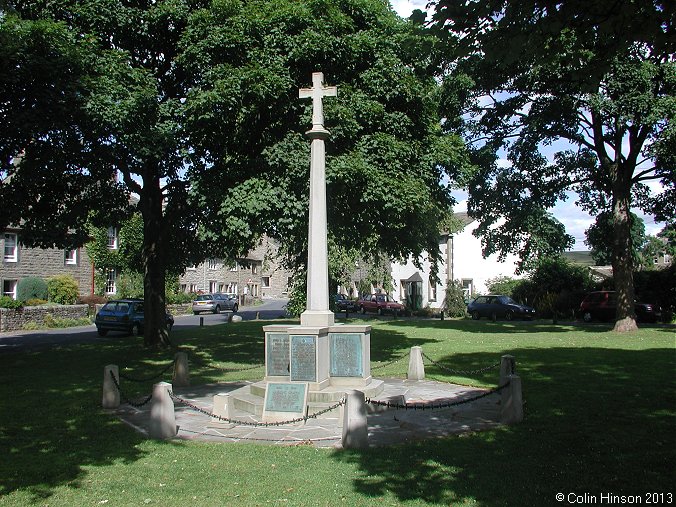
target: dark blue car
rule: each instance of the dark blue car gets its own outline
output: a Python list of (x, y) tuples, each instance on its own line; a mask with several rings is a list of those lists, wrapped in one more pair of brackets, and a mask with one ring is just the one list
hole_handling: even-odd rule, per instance
[(487, 295), (478, 297), (468, 304), (467, 310), (472, 319), (476, 320), (485, 317), (495, 321), (499, 318), (503, 318), (510, 321), (516, 318), (530, 320), (535, 317), (535, 309), (529, 306), (519, 304), (509, 297), (504, 295)]
[[(133, 335), (143, 335), (144, 318), (143, 299), (127, 299), (113, 300), (106, 303), (96, 315), (95, 320), (97, 331), (100, 336), (106, 336), (109, 331), (118, 331)], [(173, 315), (166, 313), (167, 328), (170, 330), (174, 323)]]

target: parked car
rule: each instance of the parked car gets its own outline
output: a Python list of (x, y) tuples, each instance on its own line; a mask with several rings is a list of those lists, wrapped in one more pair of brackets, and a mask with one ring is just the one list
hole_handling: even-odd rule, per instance
[(359, 303), (355, 300), (350, 299), (344, 294), (336, 294), (334, 297), (336, 311), (341, 312), (358, 312), (360, 309)]
[(238, 304), (237, 295), (233, 294), (219, 293), (214, 293), (212, 294), (202, 294), (195, 297), (192, 304), (192, 310), (195, 315), (204, 312), (210, 312), (216, 314), (223, 310), (229, 310), (233, 312), (238, 312)]
[(404, 311), (404, 306), (391, 298), (386, 294), (378, 293), (380, 294), (375, 294), (365, 295), (360, 298), (358, 302), (361, 313), (364, 314), (368, 311), (375, 312), (379, 315), (383, 315), (385, 313), (390, 313), (397, 315)]
[[(96, 315), (95, 322), (99, 336), (106, 336), (109, 331), (119, 331), (134, 335), (142, 335), (144, 331), (144, 300), (130, 298), (126, 299), (113, 300), (106, 303)], [(165, 316), (168, 330), (170, 331), (174, 323), (174, 317), (170, 314), (165, 312)]]
[[(586, 322), (591, 322), (592, 320), (609, 321), (615, 319), (617, 307), (617, 295), (615, 291), (595, 291), (587, 294), (584, 298), (580, 305), (579, 316)], [(638, 321), (645, 322), (656, 322), (661, 319), (661, 311), (659, 307), (650, 303), (635, 302), (635, 312)]]
[(530, 320), (534, 318), (536, 313), (535, 309), (529, 306), (520, 304), (515, 301), (510, 297), (505, 295), (485, 295), (476, 298), (468, 304), (467, 309), (468, 312), (475, 321), (483, 317), (489, 318), (496, 321), (500, 317), (510, 321), (516, 318), (520, 318)]

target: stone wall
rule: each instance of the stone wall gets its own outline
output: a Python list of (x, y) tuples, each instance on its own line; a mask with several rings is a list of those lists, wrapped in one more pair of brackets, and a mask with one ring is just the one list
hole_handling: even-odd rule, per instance
[(79, 305), (32, 306), (15, 309), (0, 308), (0, 332), (23, 330), (26, 323), (33, 322), (40, 326), (44, 326), (46, 316), (50, 314), (53, 319), (76, 319), (88, 316), (88, 305), (83, 304)]

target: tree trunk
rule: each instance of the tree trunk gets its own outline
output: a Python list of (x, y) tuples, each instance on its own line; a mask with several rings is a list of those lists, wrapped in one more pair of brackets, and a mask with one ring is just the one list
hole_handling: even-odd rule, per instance
[(617, 299), (616, 321), (614, 330), (618, 332), (628, 332), (637, 330), (634, 302), (635, 298), (633, 276), (633, 248), (631, 234), (630, 195), (631, 183), (630, 178), (632, 173), (625, 167), (621, 167), (617, 170), (613, 183), (613, 221), (614, 227), (613, 250), (613, 259), (612, 263)]
[(143, 249), (144, 269), (144, 345), (155, 347), (170, 344), (166, 322), (165, 279), (165, 254), (163, 246), (164, 238), (164, 221), (162, 203), (162, 193), (156, 167), (148, 167), (144, 179), (143, 191), (140, 198), (140, 207), (143, 215), (144, 227)]

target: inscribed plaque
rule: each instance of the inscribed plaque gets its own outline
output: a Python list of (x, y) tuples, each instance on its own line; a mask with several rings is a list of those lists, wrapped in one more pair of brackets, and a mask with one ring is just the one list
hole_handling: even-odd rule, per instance
[(289, 376), (289, 335), (281, 333), (272, 333), (267, 335), (266, 352), (266, 370), (268, 376)]
[(314, 336), (298, 335), (292, 335), (290, 339), (290, 379), (293, 381), (316, 381), (316, 345)]
[(363, 375), (361, 334), (356, 333), (344, 334), (334, 333), (330, 333), (330, 375), (336, 377), (362, 377)]
[(264, 410), (267, 412), (283, 412), (304, 413), (307, 384), (268, 383), (265, 397)]

